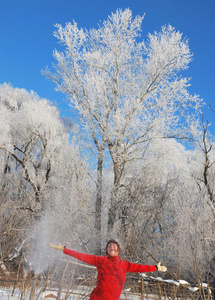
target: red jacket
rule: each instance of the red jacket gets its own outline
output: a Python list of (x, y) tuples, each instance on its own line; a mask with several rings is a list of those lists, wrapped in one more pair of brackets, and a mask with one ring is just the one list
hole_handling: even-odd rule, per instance
[(109, 257), (84, 254), (65, 248), (64, 253), (84, 262), (91, 265), (96, 266), (98, 272), (97, 279), (97, 285), (90, 295), (90, 300), (118, 300), (122, 291), (125, 281), (127, 272), (138, 272), (142, 273), (147, 272), (152, 272), (157, 270), (156, 266), (143, 265), (127, 262), (129, 261), (119, 259), (119, 256), (107, 256)]

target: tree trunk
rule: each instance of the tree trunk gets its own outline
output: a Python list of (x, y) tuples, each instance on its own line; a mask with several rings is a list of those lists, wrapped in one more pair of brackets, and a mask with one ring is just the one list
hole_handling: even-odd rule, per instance
[(207, 144), (207, 140), (206, 136), (207, 134), (207, 130), (209, 125), (208, 120), (205, 126), (203, 122), (202, 121), (203, 127), (203, 150), (205, 157), (205, 163), (204, 167), (203, 176), (204, 180), (203, 180), (208, 193), (209, 198), (213, 206), (215, 207), (215, 203), (213, 190), (208, 179), (209, 177), (209, 170), (212, 165), (211, 163), (210, 165), (209, 154), (212, 149), (213, 145), (212, 145), (209, 140), (209, 147)]
[(112, 232), (114, 227), (114, 224), (116, 220), (116, 199), (112, 199), (115, 197), (111, 197), (111, 203), (108, 213), (108, 235), (111, 235)]
[(113, 165), (114, 179), (113, 186), (113, 190), (111, 196), (110, 203), (110, 207), (108, 213), (108, 226), (107, 231), (108, 229), (108, 235), (111, 236), (114, 226), (116, 219), (118, 206), (117, 203), (118, 201), (117, 196), (117, 192), (120, 185), (121, 174), (120, 173), (121, 167), (119, 155), (121, 154), (116, 155), (116, 153), (119, 153), (118, 149), (115, 148), (113, 142), (112, 144), (109, 140), (108, 146), (109, 152), (112, 159)]
[(103, 184), (102, 180), (103, 168), (103, 148), (102, 150), (100, 149), (98, 157), (97, 173), (96, 192), (95, 214), (95, 221), (96, 241), (96, 252), (98, 255), (101, 254), (101, 250), (102, 226), (101, 217), (102, 219), (102, 198)]
[(114, 228), (114, 223), (115, 225), (117, 215), (118, 207), (118, 198), (117, 196), (118, 192), (118, 188), (115, 184), (113, 190), (113, 191), (111, 195), (110, 203), (110, 207), (108, 213), (108, 234), (110, 237), (112, 233)]

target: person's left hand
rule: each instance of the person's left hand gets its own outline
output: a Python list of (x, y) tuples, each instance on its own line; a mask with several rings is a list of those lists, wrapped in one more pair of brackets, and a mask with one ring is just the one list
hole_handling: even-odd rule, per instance
[(166, 272), (167, 270), (168, 269), (164, 266), (160, 264), (162, 263), (160, 261), (157, 265), (157, 271)]

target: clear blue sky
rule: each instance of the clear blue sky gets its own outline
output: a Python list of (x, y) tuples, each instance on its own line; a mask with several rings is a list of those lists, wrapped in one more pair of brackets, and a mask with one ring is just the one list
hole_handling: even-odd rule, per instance
[[(119, 8), (123, 9), (129, 7), (132, 11), (134, 16), (146, 14), (143, 22), (142, 33), (142, 37), (146, 37), (149, 32), (159, 31), (162, 25), (170, 24), (180, 31), (188, 38), (191, 51), (194, 55), (194, 61), (191, 63), (188, 71), (184, 72), (184, 76), (192, 77), (190, 91), (199, 95), (204, 99), (207, 104), (211, 103), (215, 110), (215, 0), (1, 0), (0, 7), (0, 83), (9, 82), (15, 87), (23, 88), (34, 91), (40, 96), (56, 102), (60, 108), (66, 108), (62, 104), (63, 95), (54, 91), (54, 84), (41, 75), (41, 70), (55, 62), (52, 53), (55, 47), (59, 48), (57, 40), (53, 35), (54, 24), (59, 23), (63, 25), (68, 22), (76, 21), (79, 27), (96, 28), (99, 21), (105, 20), (109, 14)], [(206, 111), (206, 117), (214, 118), (215, 116)]]

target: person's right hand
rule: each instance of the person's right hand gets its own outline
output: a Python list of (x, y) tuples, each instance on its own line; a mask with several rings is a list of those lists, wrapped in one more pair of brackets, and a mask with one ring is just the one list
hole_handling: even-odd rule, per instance
[(60, 244), (55, 245), (49, 244), (48, 245), (48, 246), (57, 250), (59, 250), (63, 251), (65, 248), (66, 247)]

